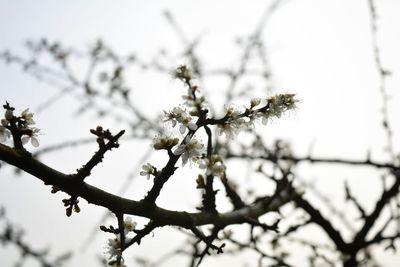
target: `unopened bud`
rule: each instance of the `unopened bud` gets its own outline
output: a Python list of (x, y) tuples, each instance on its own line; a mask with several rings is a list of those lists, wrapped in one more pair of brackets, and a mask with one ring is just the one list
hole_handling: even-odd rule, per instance
[(13, 111), (9, 109), (7, 109), (5, 113), (5, 118), (6, 120), (11, 121), (13, 119), (14, 115), (13, 116)]

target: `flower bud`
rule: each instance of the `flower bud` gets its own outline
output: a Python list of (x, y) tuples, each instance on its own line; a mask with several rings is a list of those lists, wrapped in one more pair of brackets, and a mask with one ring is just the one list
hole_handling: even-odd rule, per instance
[(5, 113), (5, 118), (7, 121), (11, 121), (13, 119), (14, 115), (13, 116), (13, 111), (9, 109), (7, 109)]

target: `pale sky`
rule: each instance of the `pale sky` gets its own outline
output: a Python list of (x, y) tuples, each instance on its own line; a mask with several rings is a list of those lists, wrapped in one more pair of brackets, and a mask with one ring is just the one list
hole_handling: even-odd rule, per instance
[[(379, 92), (379, 79), (374, 63), (369, 14), (366, 0), (289, 0), (278, 9), (268, 22), (263, 34), (272, 70), (275, 92), (294, 92), (300, 100), (297, 111), (268, 126), (268, 135), (290, 141), (296, 154), (306, 155), (313, 144), (313, 155), (344, 158), (365, 159), (368, 150), (376, 161), (384, 161), (388, 158), (383, 148), (386, 143), (385, 134), (381, 126), (381, 96)], [(189, 38), (203, 35), (198, 51), (208, 68), (227, 67), (238, 59), (233, 39), (253, 31), (270, 1), (253, 0), (249, 1), (186, 1), (181, 0), (165, 1), (119, 1), (91, 0), (84, 1), (16, 0), (12, 1), (0, 0), (0, 51), (9, 50), (24, 55), (23, 43), (29, 39), (37, 40), (43, 37), (62, 42), (67, 46), (85, 49), (98, 38), (104, 39), (109, 45), (122, 54), (134, 52), (144, 59), (152, 57), (160, 48), (167, 48), (175, 53), (183, 48), (176, 34), (166, 22), (162, 14), (167, 9), (173, 14)], [(69, 218), (65, 216), (61, 201), (62, 195), (51, 195), (48, 187), (26, 175), (15, 178), (11, 167), (5, 167), (0, 170), (0, 204), (6, 207), (9, 219), (27, 230), (26, 240), (40, 248), (50, 246), (57, 254), (71, 248), (77, 252), (103, 213), (103, 209), (82, 204), (82, 212)], [(390, 122), (394, 131), (393, 139), (395, 153), (400, 151), (400, 121), (395, 119), (400, 110), (398, 89), (400, 84), (400, 17), (400, 1), (394, 0), (377, 1), (379, 46), (381, 50), (383, 65), (392, 72), (386, 83), (390, 97), (389, 106)], [(88, 129), (102, 122), (89, 115), (74, 119), (74, 99), (70, 96), (37, 116), (37, 124), (45, 134), (39, 137), (42, 147), (64, 139), (88, 137)], [(30, 107), (33, 111), (50, 95), (54, 95), (56, 91), (47, 85), (36, 81), (16, 68), (0, 63), (0, 101), (8, 101), (20, 110)], [(353, 178), (350, 182), (356, 192), (368, 205), (373, 203), (378, 192), (373, 189), (380, 182), (369, 169), (350, 171), (335, 167), (328, 173), (318, 168), (305, 170), (305, 174), (318, 179), (318, 185), (331, 197), (344, 187), (336, 179)], [(138, 106), (150, 113), (156, 105), (160, 110), (171, 108), (179, 101), (181, 86), (167, 77), (144, 76), (132, 77), (133, 85), (138, 95)], [(102, 167), (93, 173), (97, 178), (87, 181), (115, 193), (131, 168), (126, 166), (114, 167), (129, 158), (134, 165), (141, 156), (137, 151), (144, 151), (149, 144), (132, 143), (124, 146), (108, 155)], [(71, 172), (84, 163), (95, 149), (93, 144), (75, 150), (71, 149), (42, 157), (46, 163), (62, 171)], [(164, 228), (145, 240), (142, 246), (129, 249), (133, 255), (166, 254), (171, 239), (177, 236), (172, 228)], [(70, 266), (95, 266), (94, 252), (101, 255), (109, 237), (100, 232), (85, 254), (76, 256)], [(193, 208), (195, 201), (191, 196), (176, 197), (173, 190), (180, 190), (178, 185), (168, 189), (161, 206), (176, 209)], [(252, 261), (243, 257), (234, 262), (229, 256), (204, 261), (204, 267), (228, 264), (235, 267)], [(144, 195), (149, 184), (137, 178), (127, 194), (138, 200)], [(11, 266), (18, 254), (13, 248), (0, 249), (1, 266)], [(380, 260), (386, 267), (397, 266), (400, 256), (387, 253)], [(186, 262), (177, 258), (164, 266), (181, 266)], [(219, 86), (209, 81), (204, 90), (217, 90)], [(158, 97), (150, 95), (151, 90), (159, 90)], [(109, 177), (122, 176), (117, 182)], [(186, 180), (181, 186), (193, 184)], [(138, 148), (132, 154), (132, 147)], [(129, 254), (128, 263), (132, 262)]]

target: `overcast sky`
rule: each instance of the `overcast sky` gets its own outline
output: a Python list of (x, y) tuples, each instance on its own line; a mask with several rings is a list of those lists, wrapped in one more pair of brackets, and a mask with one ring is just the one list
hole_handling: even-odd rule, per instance
[[(301, 101), (296, 112), (271, 125), (269, 135), (291, 141), (297, 155), (306, 155), (313, 144), (313, 155), (363, 159), (370, 150), (373, 159), (384, 162), (388, 157), (383, 148), (387, 142), (381, 124), (382, 99), (379, 91), (379, 78), (374, 62), (369, 10), (366, 0), (289, 0), (279, 8), (269, 20), (263, 32), (272, 70), (275, 92), (294, 92)], [(173, 14), (189, 38), (202, 37), (198, 51), (209, 68), (227, 66), (237, 59), (234, 40), (254, 30), (270, 1), (260, 0), (187, 1), (182, 0), (162, 1), (107, 1), (103, 0), (61, 1), (0, 0), (0, 49), (24, 53), (23, 43), (28, 39), (37, 40), (43, 37), (61, 42), (68, 46), (84, 49), (93, 44), (96, 39), (101, 38), (117, 51), (124, 53), (135, 52), (142, 58), (151, 58), (162, 46), (178, 52), (182, 47), (181, 42), (162, 14), (167, 9)], [(15, 178), (11, 168), (1, 168), (0, 173), (0, 204), (5, 206), (10, 219), (28, 230), (26, 240), (41, 247), (50, 246), (58, 253), (70, 248), (79, 248), (103, 213), (102, 209), (85, 205), (81, 214), (66, 219), (61, 202), (62, 196), (51, 195), (48, 188), (26, 175)], [(386, 83), (390, 97), (389, 106), (390, 122), (394, 131), (393, 141), (396, 153), (400, 150), (400, 121), (395, 117), (400, 111), (398, 88), (400, 84), (400, 17), (400, 0), (382, 0), (377, 4), (378, 20), (378, 40), (384, 67), (392, 72)], [(55, 143), (61, 138), (86, 137), (89, 128), (99, 124), (89, 116), (79, 119), (73, 118), (73, 99), (68, 98), (44, 112), (37, 114), (38, 127), (46, 133), (39, 138), (43, 146)], [(16, 67), (0, 65), (0, 102), (7, 100), (21, 110), (27, 107), (33, 109), (54, 93), (53, 89), (25, 75)], [(168, 78), (146, 80), (146, 76), (134, 77), (134, 86), (141, 98), (137, 101), (148, 111), (156, 104), (167, 108), (174, 104), (172, 97), (166, 99), (168, 90), (180, 87)], [(331, 188), (332, 179), (352, 175), (357, 192), (368, 203), (374, 202), (367, 196), (379, 193), (372, 190), (378, 181), (364, 182), (361, 178), (375, 173), (367, 171), (345, 174), (339, 170), (328, 174), (318, 184), (324, 189)], [(86, 146), (79, 154), (69, 151), (44, 157), (45, 162), (63, 171), (72, 172), (90, 156), (95, 146)], [(138, 253), (167, 252), (168, 240), (174, 237), (174, 231), (168, 229), (157, 232), (154, 238), (148, 238)], [(114, 165), (119, 163), (110, 154), (103, 168), (96, 173), (100, 178), (93, 183), (115, 192), (123, 181), (118, 182), (107, 180), (107, 176), (115, 173)], [(78, 266), (93, 266), (95, 252), (101, 253), (108, 237), (100, 233), (86, 253), (76, 257), (73, 262)], [(10, 266), (18, 254), (11, 248), (2, 249), (0, 253), (3, 266)], [(171, 197), (163, 206), (179, 209), (184, 207), (182, 200)], [(146, 86), (165, 89), (158, 99), (147, 93)], [(387, 254), (385, 266), (397, 266), (400, 256)], [(126, 158), (130, 150), (122, 148), (114, 152), (117, 159)], [(139, 199), (146, 189), (129, 192)], [(220, 261), (232, 264), (229, 256)], [(316, 170), (308, 172), (313, 176), (318, 175)], [(168, 266), (179, 266), (180, 260)], [(214, 259), (203, 266), (212, 266)], [(137, 160), (141, 156), (136, 154), (131, 156)], [(129, 170), (121, 167), (121, 174)], [(138, 182), (136, 187), (147, 184)]]

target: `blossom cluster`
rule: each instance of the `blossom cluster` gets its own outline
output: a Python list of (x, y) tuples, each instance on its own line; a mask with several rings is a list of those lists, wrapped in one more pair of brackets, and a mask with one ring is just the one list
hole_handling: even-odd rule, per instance
[(201, 95), (198, 94), (199, 90), (197, 85), (194, 85), (190, 87), (189, 86), (187, 94), (182, 96), (182, 98), (184, 101), (184, 105), (190, 108), (191, 108), (191, 114), (194, 115), (198, 115), (197, 109), (203, 109), (205, 106), (205, 97)]
[(173, 77), (181, 80), (185, 82), (189, 82), (193, 79), (193, 75), (191, 71), (187, 66), (183, 64), (183, 65), (178, 66), (174, 71), (173, 73)]
[(268, 119), (275, 117), (279, 118), (285, 112), (296, 108), (296, 103), (299, 101), (294, 98), (295, 94), (278, 94), (267, 99), (268, 103), (267, 105), (268, 107), (262, 117), (264, 125), (265, 124), (266, 124)]
[(238, 108), (233, 105), (229, 106), (225, 108), (226, 116), (225, 114), (226, 119), (224, 122), (217, 124), (218, 128), (218, 131), (219, 135), (225, 134), (226, 138), (232, 139), (238, 134), (240, 130), (248, 127), (248, 121), (246, 121), (245, 117), (244, 117), (240, 115), (244, 112)]
[(226, 168), (224, 164), (223, 163), (222, 158), (221, 156), (217, 154), (213, 154), (210, 158), (205, 158), (200, 161), (199, 168), (201, 169), (205, 169), (206, 171), (206, 175), (211, 175), (215, 176), (224, 177)]
[(29, 108), (21, 112), (20, 116), (14, 116), (14, 108), (10, 107), (8, 103), (3, 106), (6, 110), (4, 116), (1, 120), (0, 131), (0, 142), (4, 142), (8, 140), (11, 136), (12, 131), (18, 132), (18, 136), (21, 136), (21, 141), (23, 145), (29, 142), (35, 147), (39, 147), (39, 142), (37, 138), (40, 131), (38, 128), (31, 126), (35, 124), (35, 121), (33, 119), (33, 113), (29, 112)]
[(164, 117), (163, 121), (166, 122), (171, 122), (172, 126), (173, 127), (175, 127), (179, 122), (180, 124), (179, 130), (182, 135), (186, 132), (186, 129), (192, 130), (196, 130), (197, 126), (193, 118), (185, 108), (181, 107), (176, 107), (171, 111), (164, 111)]
[[(115, 266), (124, 267), (123, 261), (122, 257), (121, 256), (122, 251), (121, 250), (121, 236), (119, 232), (117, 234), (116, 232), (114, 237), (109, 239), (107, 243), (106, 249), (106, 253), (107, 255), (108, 253), (110, 262), (108, 263), (112, 266)], [(132, 217), (127, 217), (124, 221), (124, 226), (123, 233), (125, 237), (125, 243), (128, 243), (133, 239), (127, 236), (136, 229), (136, 222), (132, 221)], [(120, 261), (117, 260), (118, 257), (121, 257)]]
[[(200, 163), (199, 160), (203, 158), (205, 154), (205, 146), (198, 140), (194, 137), (190, 135), (187, 135), (180, 145), (179, 144), (173, 152), (173, 154), (177, 156), (181, 156), (183, 166), (188, 162)], [(169, 136), (164, 134), (156, 136), (153, 140), (153, 146), (156, 150), (165, 149), (171, 149), (178, 144), (179, 140), (178, 138)], [(140, 173), (141, 176), (145, 176), (149, 179), (151, 175), (156, 175), (156, 169), (150, 163), (146, 163), (148, 164), (142, 166), (142, 170)]]
[(252, 127), (257, 119), (261, 119), (263, 124), (265, 124), (272, 119), (281, 117), (283, 113), (296, 108), (297, 101), (294, 97), (294, 94), (277, 94), (277, 95), (267, 98), (266, 103), (263, 107), (255, 108), (261, 104), (261, 98), (253, 98), (250, 102), (250, 107), (245, 107), (243, 110), (232, 105), (227, 107), (225, 111), (226, 114), (223, 120), (217, 124), (220, 135), (225, 134), (226, 137), (232, 139), (242, 130)]
[(205, 97), (199, 93), (201, 93), (198, 85), (194, 84), (193, 79), (194, 81), (194, 76), (189, 68), (185, 65), (180, 65), (173, 73), (173, 77), (179, 79), (184, 82), (187, 87), (187, 94), (184, 94), (182, 97), (184, 101), (184, 105), (189, 108), (191, 115), (195, 116), (199, 116), (199, 112), (205, 109)]
[[(225, 107), (225, 116), (220, 119), (208, 119), (202, 116), (208, 113), (204, 106), (205, 102), (205, 97), (200, 95), (198, 86), (193, 84), (193, 74), (187, 66), (181, 65), (173, 72), (173, 76), (183, 82), (188, 88), (187, 94), (182, 96), (184, 102), (182, 105), (175, 107), (170, 111), (164, 111), (164, 115), (163, 122), (170, 123), (172, 127), (178, 126), (181, 134), (189, 133), (181, 142), (179, 138), (164, 133), (156, 136), (153, 140), (153, 147), (156, 151), (164, 149), (173, 155), (181, 157), (183, 167), (189, 162), (197, 164), (199, 168), (205, 170), (205, 174), (215, 176), (224, 177), (226, 168), (224, 164), (221, 156), (216, 154), (206, 155), (206, 150), (202, 142), (197, 139), (195, 135), (199, 125), (203, 125), (204, 121), (208, 121), (210, 125), (216, 125), (220, 135), (225, 134), (226, 138), (233, 139), (242, 130), (253, 127), (256, 120), (261, 119), (262, 123), (266, 124), (268, 120), (281, 117), (284, 112), (296, 108), (297, 101), (294, 97), (294, 94), (278, 94), (268, 98), (263, 101), (259, 98), (254, 98), (250, 100), (250, 105), (246, 107), (237, 107), (233, 105)], [(143, 165), (140, 174), (149, 178), (157, 175), (157, 170), (149, 163)], [(196, 123), (194, 117), (199, 117)], [(260, 104), (264, 101), (264, 105)]]
[(182, 164), (184, 165), (189, 161), (193, 162), (197, 162), (202, 157), (205, 152), (205, 148), (203, 144), (201, 142), (194, 138), (190, 139), (190, 136), (187, 136), (183, 142), (176, 149), (173, 153), (176, 155), (181, 155), (182, 160)]

